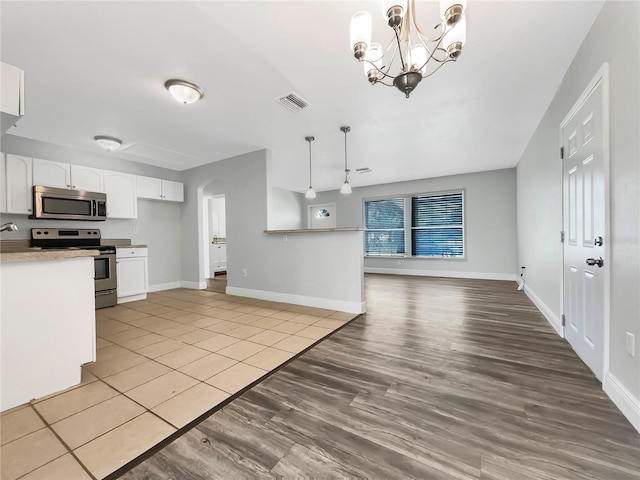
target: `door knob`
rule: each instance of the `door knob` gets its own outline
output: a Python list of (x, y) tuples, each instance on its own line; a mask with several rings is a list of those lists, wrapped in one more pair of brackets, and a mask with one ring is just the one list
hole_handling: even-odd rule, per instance
[(592, 266), (596, 265), (600, 268), (603, 267), (604, 262), (603, 261), (602, 257), (597, 258), (599, 259), (590, 258), (586, 259), (586, 264), (590, 266)]

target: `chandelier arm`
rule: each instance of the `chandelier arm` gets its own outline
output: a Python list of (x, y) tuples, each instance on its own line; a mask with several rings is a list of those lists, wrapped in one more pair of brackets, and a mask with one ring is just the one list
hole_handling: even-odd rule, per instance
[(402, 55), (402, 51), (398, 30), (397, 28), (394, 28), (394, 31), (398, 48), (398, 51), (400, 59), (402, 66), (402, 70), (404, 71), (406, 70), (406, 66)]
[(431, 43), (439, 42), (444, 36), (445, 32), (445, 28), (442, 23), (437, 24), (434, 28), (435, 30), (441, 27), (442, 28), (442, 32), (438, 38), (432, 39), (424, 34), (420, 28), (416, 21), (415, 6), (415, 2), (411, 1), (411, 11), (413, 23), (415, 28), (418, 35), (422, 39), (424, 45), (424, 40)]
[(454, 61), (456, 61), (452, 59), (448, 59), (438, 64), (438, 65), (434, 70), (429, 73), (422, 76), (423, 79), (431, 76), (437, 72), (441, 67), (447, 63)]

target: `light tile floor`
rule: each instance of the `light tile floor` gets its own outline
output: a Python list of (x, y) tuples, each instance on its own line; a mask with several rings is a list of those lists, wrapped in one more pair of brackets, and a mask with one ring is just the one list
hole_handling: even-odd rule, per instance
[(102, 479), (200, 416), (257, 380), (356, 316), (347, 313), (230, 296), (213, 292), (179, 289), (149, 294), (147, 299), (97, 311), (97, 361), (84, 366), (81, 384), (4, 412), (0, 415), (1, 463), (0, 477), (4, 480), (25, 479)]

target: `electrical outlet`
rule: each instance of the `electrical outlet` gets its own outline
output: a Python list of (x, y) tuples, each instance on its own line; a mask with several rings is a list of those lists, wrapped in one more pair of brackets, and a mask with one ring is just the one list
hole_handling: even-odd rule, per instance
[(635, 357), (635, 335), (630, 332), (626, 332), (626, 352), (633, 357)]
[(133, 227), (133, 235), (135, 235), (139, 234), (139, 227)]
[(282, 238), (283, 238), (283, 242), (288, 242), (288, 237), (285, 233)]
[(242, 277), (247, 277), (247, 269), (242, 269)]

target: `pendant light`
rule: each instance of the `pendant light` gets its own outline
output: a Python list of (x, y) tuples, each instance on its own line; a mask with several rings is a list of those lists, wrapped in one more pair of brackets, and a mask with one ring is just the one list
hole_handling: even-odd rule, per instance
[(350, 130), (350, 126), (344, 126), (339, 129), (344, 133), (345, 137), (345, 180), (341, 188), (340, 192), (343, 194), (351, 194), (352, 190), (351, 186), (349, 182), (349, 176), (350, 170), (348, 169), (347, 158), (347, 134)]
[(308, 136), (304, 138), (309, 144), (309, 187), (304, 196), (308, 199), (312, 199), (316, 198), (316, 194), (312, 186), (312, 181), (311, 148), (311, 142), (316, 139), (312, 136)]

